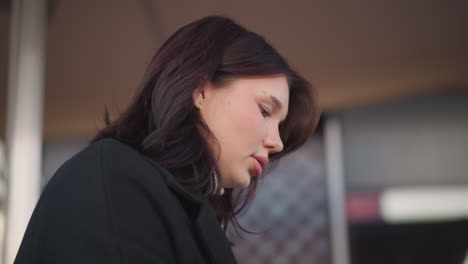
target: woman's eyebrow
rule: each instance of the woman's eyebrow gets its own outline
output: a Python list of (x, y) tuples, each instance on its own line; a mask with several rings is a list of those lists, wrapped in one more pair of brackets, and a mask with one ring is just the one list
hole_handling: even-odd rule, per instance
[(281, 110), (283, 106), (281, 102), (276, 97), (272, 95), (270, 95), (270, 98), (273, 103), (278, 110)]
[[(269, 94), (269, 98), (273, 103), (274, 107), (277, 112), (280, 112), (283, 107), (283, 105), (280, 100), (275, 97), (276, 96), (270, 95)], [(285, 118), (283, 118), (282, 120), (281, 118), (280, 124), (284, 122), (285, 120)]]

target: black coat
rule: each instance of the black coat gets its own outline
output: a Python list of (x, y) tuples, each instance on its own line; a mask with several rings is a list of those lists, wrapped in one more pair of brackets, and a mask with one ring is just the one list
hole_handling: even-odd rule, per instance
[(156, 263), (220, 263), (227, 264), (236, 262), (226, 237), (216, 219), (214, 211), (208, 202), (199, 194), (188, 191), (181, 186), (170, 173), (133, 149), (115, 140), (104, 139), (89, 146), (66, 162), (55, 174), (45, 188), (31, 218), (15, 261), (16, 264), (31, 263), (78, 263), (82, 264), (105, 263), (129, 263), (133, 264)]

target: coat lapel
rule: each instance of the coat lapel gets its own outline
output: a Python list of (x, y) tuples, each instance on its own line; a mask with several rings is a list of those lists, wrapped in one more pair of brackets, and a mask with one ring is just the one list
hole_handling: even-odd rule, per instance
[(220, 263), (225, 264), (236, 263), (234, 255), (225, 234), (217, 220), (215, 212), (207, 200), (199, 193), (190, 192), (185, 189), (172, 177), (167, 177), (168, 186), (180, 195), (185, 198), (186, 201), (192, 203), (197, 210), (194, 214), (194, 232), (200, 243), (200, 248), (206, 252), (212, 263)]
[(148, 160), (166, 173), (162, 174), (170, 188), (178, 194), (184, 201), (189, 203), (191, 208), (194, 208), (192, 212), (188, 212), (192, 217), (194, 225), (194, 233), (200, 243), (200, 248), (204, 250), (212, 263), (218, 263), (227, 264), (236, 263), (234, 255), (225, 234), (217, 220), (215, 212), (207, 200), (203, 197), (202, 193), (197, 193), (189, 191), (178, 183), (173, 175), (150, 159)]
[(228, 264), (232, 263), (236, 263), (232, 250), (229, 245), (229, 242), (226, 237), (219, 223), (217, 222), (215, 213), (210, 205), (206, 204), (200, 208), (199, 214), (195, 222), (195, 226), (196, 232), (199, 237), (200, 241), (204, 244), (204, 247), (213, 263), (224, 263)]

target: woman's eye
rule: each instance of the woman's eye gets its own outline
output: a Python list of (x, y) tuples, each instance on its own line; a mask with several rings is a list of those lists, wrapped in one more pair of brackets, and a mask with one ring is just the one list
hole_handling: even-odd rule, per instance
[(270, 116), (270, 114), (267, 109), (261, 106), (259, 106), (261, 114), (265, 117)]

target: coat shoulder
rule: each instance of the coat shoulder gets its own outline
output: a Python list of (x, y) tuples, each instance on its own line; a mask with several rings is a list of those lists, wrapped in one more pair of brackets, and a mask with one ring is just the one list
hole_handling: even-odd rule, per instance
[(170, 173), (165, 169), (149, 159), (133, 148), (118, 141), (113, 139), (102, 139), (88, 146), (65, 162), (55, 173), (48, 185), (58, 184), (64, 187), (63, 185), (71, 185), (75, 186), (80, 182), (87, 184), (96, 180), (100, 177), (103, 177), (103, 182), (116, 180), (120, 176), (132, 178), (133, 180), (157, 183), (159, 187), (164, 187), (165, 183), (165, 178), (170, 177)]
[[(174, 262), (174, 254), (171, 246), (171, 235), (167, 230), (167, 207), (165, 203), (173, 204), (178, 203), (171, 195), (164, 178), (162, 169), (150, 163), (137, 151), (115, 140), (106, 139), (93, 143), (72, 157), (59, 168), (44, 189), (31, 218), (15, 263), (70, 263), (79, 259), (81, 263), (141, 263), (148, 261), (170, 263)], [(50, 255), (46, 252), (57, 252)]]

